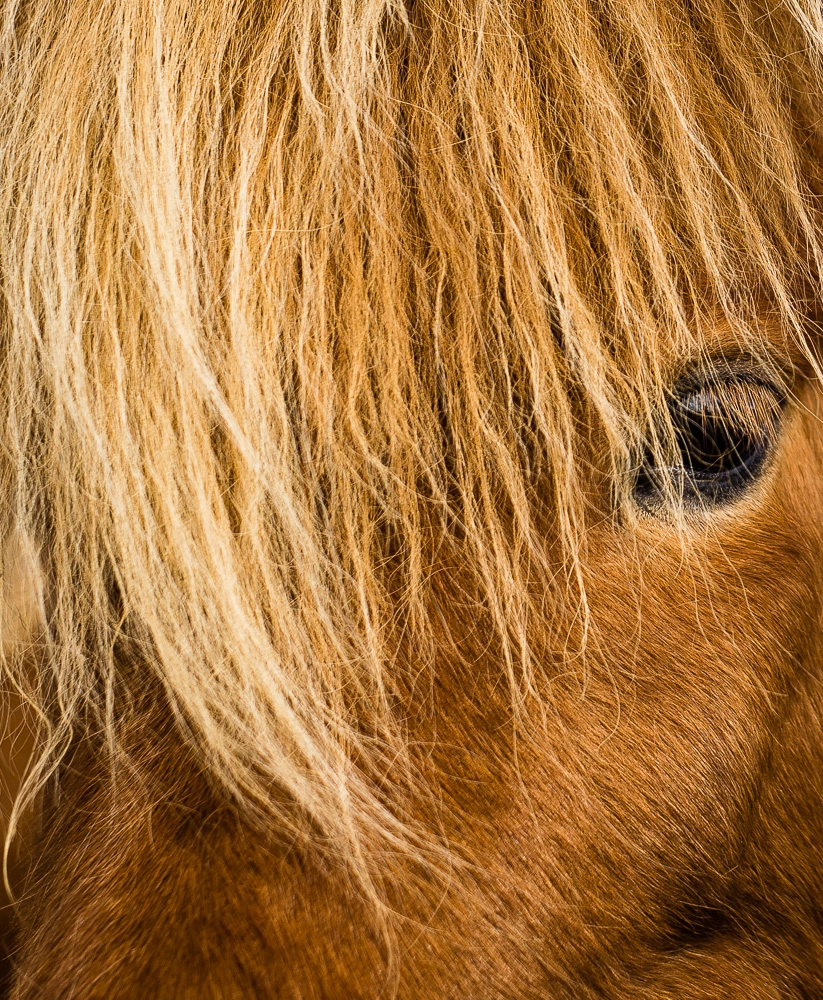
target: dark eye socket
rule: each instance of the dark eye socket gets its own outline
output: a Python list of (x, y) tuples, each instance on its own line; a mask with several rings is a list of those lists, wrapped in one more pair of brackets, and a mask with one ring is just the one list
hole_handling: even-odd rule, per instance
[(660, 462), (649, 448), (637, 473), (634, 490), (635, 497), (640, 506), (652, 510), (660, 509), (667, 494), (679, 494), (685, 507), (703, 507), (730, 503), (736, 500), (762, 471), (778, 431), (784, 395), (774, 386), (749, 374), (728, 374), (698, 382), (693, 380), (680, 383), (673, 391), (669, 404), (669, 415), (674, 433), (674, 453), (668, 463)]

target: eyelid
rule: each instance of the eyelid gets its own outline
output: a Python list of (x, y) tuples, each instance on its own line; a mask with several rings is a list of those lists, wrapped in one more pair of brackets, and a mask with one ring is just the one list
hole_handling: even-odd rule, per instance
[(742, 429), (750, 433), (757, 434), (765, 428), (774, 426), (779, 420), (788, 395), (772, 384), (761, 381), (727, 379), (704, 385), (685, 396), (675, 396), (674, 401), (679, 410), (689, 414), (704, 415), (732, 420)]

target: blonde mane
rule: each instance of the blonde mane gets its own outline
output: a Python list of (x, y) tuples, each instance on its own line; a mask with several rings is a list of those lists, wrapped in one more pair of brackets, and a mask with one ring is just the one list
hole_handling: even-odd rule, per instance
[[(6, 653), (5, 675), (36, 707), (45, 751), (27, 787), (37, 789), (76, 739), (98, 739), (116, 757), (129, 707), (158, 682), (203, 767), (260, 823), (323, 843), (368, 883), (399, 853), (435, 851), (397, 791), (418, 781), (403, 722), (449, 632), (432, 596), (445, 552), (463, 571), (462, 609), (489, 620), (519, 719), (529, 719), (540, 661), (531, 636), (571, 607), (581, 627), (567, 639), (569, 658), (585, 686), (587, 474), (575, 443), (582, 432), (598, 440), (618, 495), (642, 447), (666, 448), (660, 420), (673, 357), (700, 354), (699, 330), (721, 318), (750, 352), (763, 353), (763, 316), (802, 345), (823, 269), (819, 205), (823, 140), (819, 120), (823, 22), (817, 3), (547, 0), (541, 3), (302, 0), (286, 3), (73, 0), (65, 4), (5, 0), (0, 38), (0, 265), (3, 393), (0, 397), (0, 463), (5, 537), (30, 546), (39, 559), (38, 627)], [(529, 585), (537, 572), (555, 581), (552, 601)]]

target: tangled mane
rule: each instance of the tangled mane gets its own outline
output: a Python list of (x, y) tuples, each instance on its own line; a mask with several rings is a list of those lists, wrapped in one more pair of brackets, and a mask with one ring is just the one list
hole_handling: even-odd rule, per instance
[[(812, 0), (773, 5), (745, 0), (547, 0), (541, 3), (299, 0), (269, 5), (240, 0), (73, 0), (69, 3), (5, 0), (0, 41), (0, 270), (3, 392), (0, 402), (4, 537), (38, 554), (37, 627), (5, 655), (6, 680), (25, 693), (40, 718), (44, 751), (27, 787), (37, 789), (77, 738), (97, 739), (116, 757), (129, 708), (158, 682), (203, 767), (258, 821), (325, 844), (368, 882), (392, 853), (433, 849), (404, 808), (402, 790), (418, 781), (404, 732), (404, 711), (449, 633), (433, 596), (445, 552), (463, 568), (463, 607), (489, 620), (518, 718), (527, 719), (540, 663), (531, 636), (569, 607), (581, 623), (567, 650), (585, 685), (587, 472), (576, 444), (582, 432), (599, 440), (618, 500), (641, 448), (666, 446), (665, 400), (672, 356), (700, 354), (699, 330), (720, 317), (751, 352), (763, 354), (762, 316), (772, 316), (786, 337), (803, 344), (823, 258), (818, 203), (823, 146), (815, 95), (820, 94), (823, 18)], [(530, 584), (537, 574), (553, 581), (551, 599)]]

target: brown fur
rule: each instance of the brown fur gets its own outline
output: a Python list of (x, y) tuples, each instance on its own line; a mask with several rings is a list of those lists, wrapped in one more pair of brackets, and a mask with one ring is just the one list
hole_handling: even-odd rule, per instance
[[(3, 4), (0, 225), (3, 373), (0, 479), (5, 490), (2, 643), (7, 699), (6, 779), (13, 853), (10, 1000), (488, 998), (809, 1000), (823, 994), (823, 414), (819, 363), (821, 236), (823, 18), (812, 4), (565, 3), (287, 4), (13, 0)], [(754, 370), (786, 392), (783, 410), (745, 389), (729, 404), (775, 437), (765, 470), (735, 502), (689, 511), (666, 479), (658, 508), (643, 509), (632, 492), (633, 466), (671, 463), (677, 437), (665, 403), (684, 374)]]
[[(45, 816), (38, 868), (23, 897), (15, 997), (374, 997), (397, 987), (399, 996), (546, 997), (813, 997), (823, 988), (819, 846), (823, 840), (823, 688), (820, 675), (820, 525), (823, 521), (823, 449), (818, 442), (819, 391), (813, 382), (790, 417), (779, 459), (760, 495), (701, 541), (709, 570), (696, 577), (664, 529), (650, 523), (631, 539), (607, 521), (591, 537), (592, 613), (610, 627), (584, 698), (574, 677), (558, 670), (543, 690), (552, 713), (514, 752), (510, 705), (481, 621), (455, 614), (450, 630), (461, 655), (443, 654), (408, 731), (439, 802), (432, 817), (470, 868), (425, 899), (399, 899), (395, 979), (387, 979), (386, 955), (365, 901), (335, 865), (292, 844), (262, 841), (198, 774), (197, 764), (153, 705), (133, 719), (141, 776), (102, 774), (93, 749), (80, 747), (65, 768), (59, 795)], [(459, 565), (445, 558), (438, 607), (464, 602)], [(630, 546), (646, 548), (641, 580)]]

